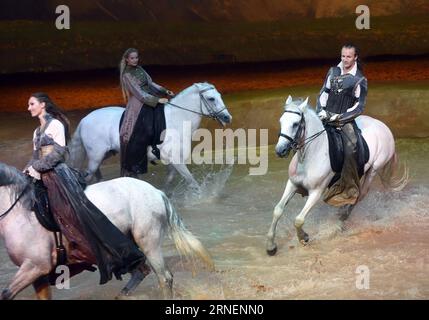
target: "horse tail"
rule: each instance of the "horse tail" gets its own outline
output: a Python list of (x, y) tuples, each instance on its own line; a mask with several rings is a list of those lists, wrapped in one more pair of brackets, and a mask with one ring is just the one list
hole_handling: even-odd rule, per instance
[(69, 163), (71, 167), (78, 169), (82, 169), (83, 168), (83, 164), (86, 158), (86, 151), (83, 145), (82, 139), (81, 136), (81, 122), (76, 129), (74, 133), (69, 147), (70, 153)]
[(409, 169), (406, 163), (400, 165), (398, 156), (396, 152), (395, 153), (382, 169), (379, 175), (384, 186), (385, 187), (394, 191), (400, 191), (408, 184), (409, 180)]
[(214, 264), (212, 259), (210, 255), (199, 240), (185, 227), (181, 218), (176, 211), (172, 205), (171, 202), (164, 193), (160, 191), (165, 205), (167, 216), (167, 220), (170, 232), (176, 247), (180, 254), (180, 255), (190, 257), (193, 262), (195, 261), (195, 257), (198, 256), (207, 266), (210, 270), (214, 270)]

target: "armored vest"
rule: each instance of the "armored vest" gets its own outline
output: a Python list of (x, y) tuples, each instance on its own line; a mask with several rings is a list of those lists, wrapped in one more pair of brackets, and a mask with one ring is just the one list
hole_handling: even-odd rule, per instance
[(361, 81), (365, 79), (361, 72), (357, 69), (356, 75), (348, 74), (341, 75), (341, 71), (340, 67), (333, 67), (330, 71), (330, 84), (331, 88), (325, 90), (328, 94), (328, 98), (326, 106), (326, 110), (333, 113), (341, 114), (346, 112), (350, 108), (357, 102), (357, 98), (355, 96), (355, 92), (357, 87)]

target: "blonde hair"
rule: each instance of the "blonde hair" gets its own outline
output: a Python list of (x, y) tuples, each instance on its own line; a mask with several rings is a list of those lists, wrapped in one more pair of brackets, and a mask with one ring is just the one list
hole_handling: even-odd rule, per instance
[(129, 97), (129, 93), (125, 87), (123, 80), (123, 77), (125, 69), (127, 65), (126, 59), (128, 58), (130, 54), (134, 52), (138, 53), (138, 50), (134, 48), (128, 48), (124, 53), (120, 61), (119, 67), (120, 71), (120, 82), (123, 98), (126, 103)]

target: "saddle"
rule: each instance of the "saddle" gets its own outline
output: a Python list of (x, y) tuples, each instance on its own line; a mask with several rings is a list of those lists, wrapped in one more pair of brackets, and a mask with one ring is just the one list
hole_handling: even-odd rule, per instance
[[(33, 204), (32, 209), (35, 213), (37, 219), (42, 226), (49, 231), (54, 232), (59, 232), (61, 231), (52, 214), (49, 207), (49, 201), (48, 197), (47, 190), (42, 181), (33, 179), (33, 183), (34, 187), (35, 200)], [(87, 184), (83, 175), (80, 171), (70, 167), (71, 173), (76, 176), (78, 182), (81, 186), (84, 191), (86, 188)]]
[[(341, 176), (341, 172), (343, 167), (344, 161), (344, 140), (348, 138), (344, 137), (342, 131), (337, 129), (337, 128), (326, 124), (325, 128), (327, 133), (329, 145), (329, 154), (331, 167), (335, 174), (328, 186), (328, 188), (332, 186)], [(369, 158), (369, 149), (367, 144), (361, 133), (361, 131), (358, 127), (354, 120), (352, 123), (355, 133), (357, 137), (357, 144), (356, 161), (359, 178), (363, 177), (364, 171), (364, 165), (368, 162)]]
[(52, 214), (49, 208), (49, 204), (47, 192), (46, 188), (41, 180), (36, 180), (34, 183), (35, 201), (34, 201), (32, 209), (35, 213), (37, 219), (42, 226), (49, 231), (54, 232), (60, 232), (60, 228), (54, 219)]

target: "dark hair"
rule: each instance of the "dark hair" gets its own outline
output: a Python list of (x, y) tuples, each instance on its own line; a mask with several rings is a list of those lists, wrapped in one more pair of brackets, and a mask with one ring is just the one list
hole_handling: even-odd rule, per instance
[(355, 54), (357, 57), (356, 64), (357, 62), (357, 68), (361, 71), (363, 71), (363, 64), (360, 58), (360, 52), (357, 46), (352, 43), (347, 43), (343, 45), (342, 48), (350, 49), (354, 49), (355, 53)]
[(63, 124), (65, 131), (65, 137), (67, 142), (70, 138), (69, 130), (70, 124), (70, 123), (68, 119), (58, 106), (53, 103), (51, 99), (47, 94), (42, 92), (38, 92), (31, 95), (31, 97), (33, 97), (37, 99), (40, 103), (45, 103), (45, 108), (46, 112), (52, 116), (54, 118), (58, 120)]

